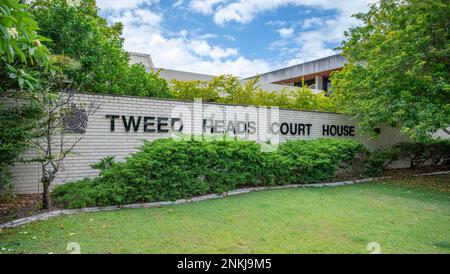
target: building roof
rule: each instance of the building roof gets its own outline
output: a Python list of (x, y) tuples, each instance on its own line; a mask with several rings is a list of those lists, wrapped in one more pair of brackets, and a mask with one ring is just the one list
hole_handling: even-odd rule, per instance
[[(311, 75), (318, 74), (322, 72), (327, 72), (339, 69), (343, 67), (347, 62), (346, 58), (339, 54), (331, 56), (307, 62), (296, 65), (289, 67), (265, 73), (259, 75), (261, 82), (270, 83), (275, 83), (306, 76)], [(255, 78), (257, 76), (254, 76), (247, 79)]]
[(175, 79), (181, 81), (197, 80), (206, 81), (210, 81), (217, 76), (190, 72), (176, 70), (161, 68), (155, 68), (154, 71), (159, 71), (161, 77), (165, 79), (170, 82), (170, 81)]
[(147, 71), (149, 71), (154, 68), (154, 64), (150, 54), (145, 54), (133, 52), (129, 52), (130, 54), (130, 64), (141, 64), (145, 67)]

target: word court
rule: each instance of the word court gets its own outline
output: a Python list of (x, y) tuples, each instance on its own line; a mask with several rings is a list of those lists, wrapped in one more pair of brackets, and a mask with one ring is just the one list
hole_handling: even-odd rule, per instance
[[(118, 126), (122, 126), (125, 132), (139, 132), (159, 134), (174, 132), (182, 133), (184, 129), (184, 124), (181, 118), (177, 118), (146, 116), (107, 115), (105, 117), (109, 120), (111, 132), (116, 132)], [(257, 127), (258, 123), (254, 121), (230, 121), (207, 119), (202, 119), (202, 127), (203, 133), (222, 134), (255, 134), (259, 131)], [(272, 134), (276, 134), (296, 136), (310, 136), (312, 131), (316, 125), (309, 123), (279, 122), (272, 122), (269, 128)], [(324, 124), (319, 126), (323, 136), (329, 136), (333, 137), (338, 136), (355, 137), (355, 126), (347, 125)]]

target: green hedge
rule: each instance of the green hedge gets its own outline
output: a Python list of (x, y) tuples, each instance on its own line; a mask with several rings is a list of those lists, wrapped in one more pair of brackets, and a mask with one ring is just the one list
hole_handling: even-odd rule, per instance
[(365, 152), (364, 146), (355, 141), (345, 140), (320, 139), (309, 141), (289, 141), (280, 145), (278, 151), (269, 153), (262, 152), (259, 144), (247, 141), (177, 141), (170, 139), (163, 139), (152, 142), (146, 142), (137, 153), (132, 155), (123, 163), (113, 163), (111, 158), (106, 159), (95, 166), (103, 171), (98, 178), (92, 180), (88, 179), (59, 186), (55, 188), (52, 194), (55, 202), (70, 208), (76, 208), (90, 206), (118, 205), (140, 202), (147, 202), (173, 200), (211, 193), (221, 193), (244, 186), (270, 186), (284, 184), (321, 182), (335, 178), (338, 168), (351, 165), (360, 152)]

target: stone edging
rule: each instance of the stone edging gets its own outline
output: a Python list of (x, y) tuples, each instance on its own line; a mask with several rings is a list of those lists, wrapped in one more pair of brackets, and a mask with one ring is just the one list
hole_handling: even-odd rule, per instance
[[(348, 181), (329, 183), (305, 184), (296, 184), (271, 187), (259, 187), (239, 189), (228, 192), (224, 194), (213, 194), (196, 197), (188, 199), (182, 199), (172, 202), (159, 202), (139, 204), (134, 204), (119, 206), (93, 207), (89, 208), (65, 210), (57, 210), (32, 216), (11, 221), (0, 225), (0, 229), (13, 228), (31, 223), (33, 222), (45, 220), (58, 216), (75, 214), (80, 213), (92, 212), (111, 211), (125, 209), (150, 208), (184, 204), (225, 197), (260, 191), (271, 190), (276, 190), (296, 188), (312, 188), (333, 187), (356, 184), (376, 181), (390, 179), (393, 177), (391, 175), (386, 177), (379, 177)], [(442, 171), (444, 172), (439, 172), (419, 174), (414, 174), (413, 177), (438, 175), (449, 174), (450, 171)]]

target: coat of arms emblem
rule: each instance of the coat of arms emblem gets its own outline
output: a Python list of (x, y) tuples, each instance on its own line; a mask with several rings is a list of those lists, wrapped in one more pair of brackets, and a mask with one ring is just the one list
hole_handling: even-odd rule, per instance
[(82, 134), (84, 134), (86, 131), (88, 120), (88, 116), (87, 112), (83, 108), (79, 108), (74, 104), (73, 104), (67, 108), (63, 115), (63, 123), (64, 127), (67, 132)]

